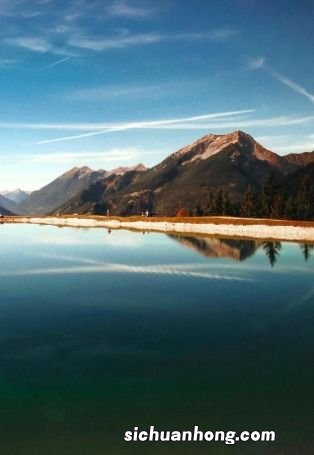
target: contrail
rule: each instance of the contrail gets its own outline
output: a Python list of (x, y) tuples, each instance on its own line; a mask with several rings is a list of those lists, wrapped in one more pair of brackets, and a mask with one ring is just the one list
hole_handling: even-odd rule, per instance
[(275, 71), (271, 70), (270, 74), (275, 78), (295, 92), (304, 96), (308, 99), (313, 103), (314, 103), (314, 95), (307, 91), (305, 88)]
[(263, 69), (269, 74), (273, 77), (296, 93), (300, 94), (308, 99), (314, 104), (314, 95), (307, 90), (299, 84), (291, 80), (285, 76), (281, 74), (268, 65), (265, 65), (266, 59), (265, 57), (258, 57), (248, 62), (248, 69), (253, 70)]
[(39, 145), (72, 140), (94, 136), (108, 133), (113, 132), (126, 131), (124, 130), (147, 128), (159, 126), (175, 124), (185, 122), (191, 122), (199, 120), (210, 119), (255, 112), (256, 111), (251, 109), (249, 110), (233, 111), (220, 113), (210, 114), (185, 118), (181, 118), (168, 120), (148, 121), (140, 122), (134, 122), (126, 123), (112, 127), (108, 127), (99, 131), (94, 131), (87, 133), (83, 133), (83, 134), (64, 137), (41, 141), (37, 143)]
[(42, 68), (42, 71), (49, 69), (66, 62), (70, 60), (73, 57), (68, 57), (64, 58), (60, 60), (54, 62)]

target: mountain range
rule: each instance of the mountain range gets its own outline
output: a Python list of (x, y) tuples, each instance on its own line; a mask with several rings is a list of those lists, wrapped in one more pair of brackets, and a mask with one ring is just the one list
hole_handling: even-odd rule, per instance
[(174, 215), (181, 206), (193, 212), (197, 206), (203, 205), (212, 190), (228, 191), (228, 196), (233, 204), (240, 204), (249, 186), (255, 192), (261, 192), (266, 180), (271, 173), (276, 184), (282, 186), (282, 194), (289, 197), (293, 188), (297, 189), (304, 178), (312, 178), (314, 165), (314, 152), (281, 156), (265, 148), (249, 135), (241, 131), (235, 131), (229, 134), (221, 135), (209, 134), (180, 149), (152, 168), (147, 169), (141, 164), (132, 168), (119, 168), (111, 171), (101, 170), (96, 171), (86, 167), (72, 169), (39, 190), (34, 192), (15, 206), (10, 208), (2, 204), (0, 198), (0, 205), (18, 214), (47, 214), (60, 213), (69, 214), (78, 213), (105, 214), (108, 208), (112, 214), (121, 215), (139, 214), (146, 209), (167, 216)]
[(79, 168), (75, 167), (71, 169), (50, 183), (39, 190), (34, 192), (27, 198), (15, 207), (16, 212), (20, 214), (45, 214), (53, 212), (59, 209), (63, 204), (90, 187), (100, 181), (104, 181), (114, 175), (118, 178), (130, 171), (141, 172), (146, 169), (141, 163), (133, 168), (121, 167), (110, 171), (104, 170), (93, 170), (87, 166)]
[(141, 172), (134, 170), (125, 173), (119, 176), (112, 174), (86, 189), (59, 208), (60, 213), (104, 213), (108, 209), (115, 214), (123, 215), (138, 214), (147, 209), (162, 215), (174, 215), (181, 206), (192, 211), (199, 205), (209, 198), (210, 191), (214, 189), (228, 191), (230, 199), (233, 203), (240, 203), (249, 185), (255, 192), (261, 192), (264, 182), (271, 173), (277, 183), (282, 182), (289, 186), (289, 176), (303, 169), (303, 176), (307, 173), (307, 169), (314, 161), (314, 152), (280, 156), (260, 145), (249, 135), (240, 131), (225, 135), (206, 135), (192, 144), (181, 149), (168, 157), (159, 164), (151, 168)]

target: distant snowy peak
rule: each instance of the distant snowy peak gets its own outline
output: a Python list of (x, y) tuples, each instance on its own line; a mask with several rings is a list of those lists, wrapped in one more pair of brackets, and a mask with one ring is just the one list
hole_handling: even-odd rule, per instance
[(25, 191), (18, 188), (19, 189), (11, 190), (12, 191), (8, 190), (0, 191), (0, 193), (8, 199), (17, 203), (19, 203), (26, 199), (31, 193), (30, 191)]

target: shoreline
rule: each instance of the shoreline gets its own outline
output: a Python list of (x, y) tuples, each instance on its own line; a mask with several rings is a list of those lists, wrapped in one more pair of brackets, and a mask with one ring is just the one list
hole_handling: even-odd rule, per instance
[(24, 216), (16, 217), (7, 217), (3, 218), (3, 223), (48, 225), (62, 227), (92, 228), (125, 229), (139, 231), (148, 231), (164, 233), (171, 233), (195, 235), (219, 236), (237, 238), (244, 238), (285, 241), (314, 242), (314, 222), (291, 221), (281, 220), (257, 219), (250, 219), (226, 217), (186, 218), (152, 218), (132, 217), (128, 218), (97, 216), (75, 216), (44, 216), (28, 217)]

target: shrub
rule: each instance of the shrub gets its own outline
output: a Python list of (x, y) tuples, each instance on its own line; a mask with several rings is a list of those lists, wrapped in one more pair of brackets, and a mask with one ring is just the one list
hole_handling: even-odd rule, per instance
[(177, 211), (176, 216), (177, 217), (186, 217), (188, 216), (188, 212), (185, 210), (187, 209), (181, 208)]

